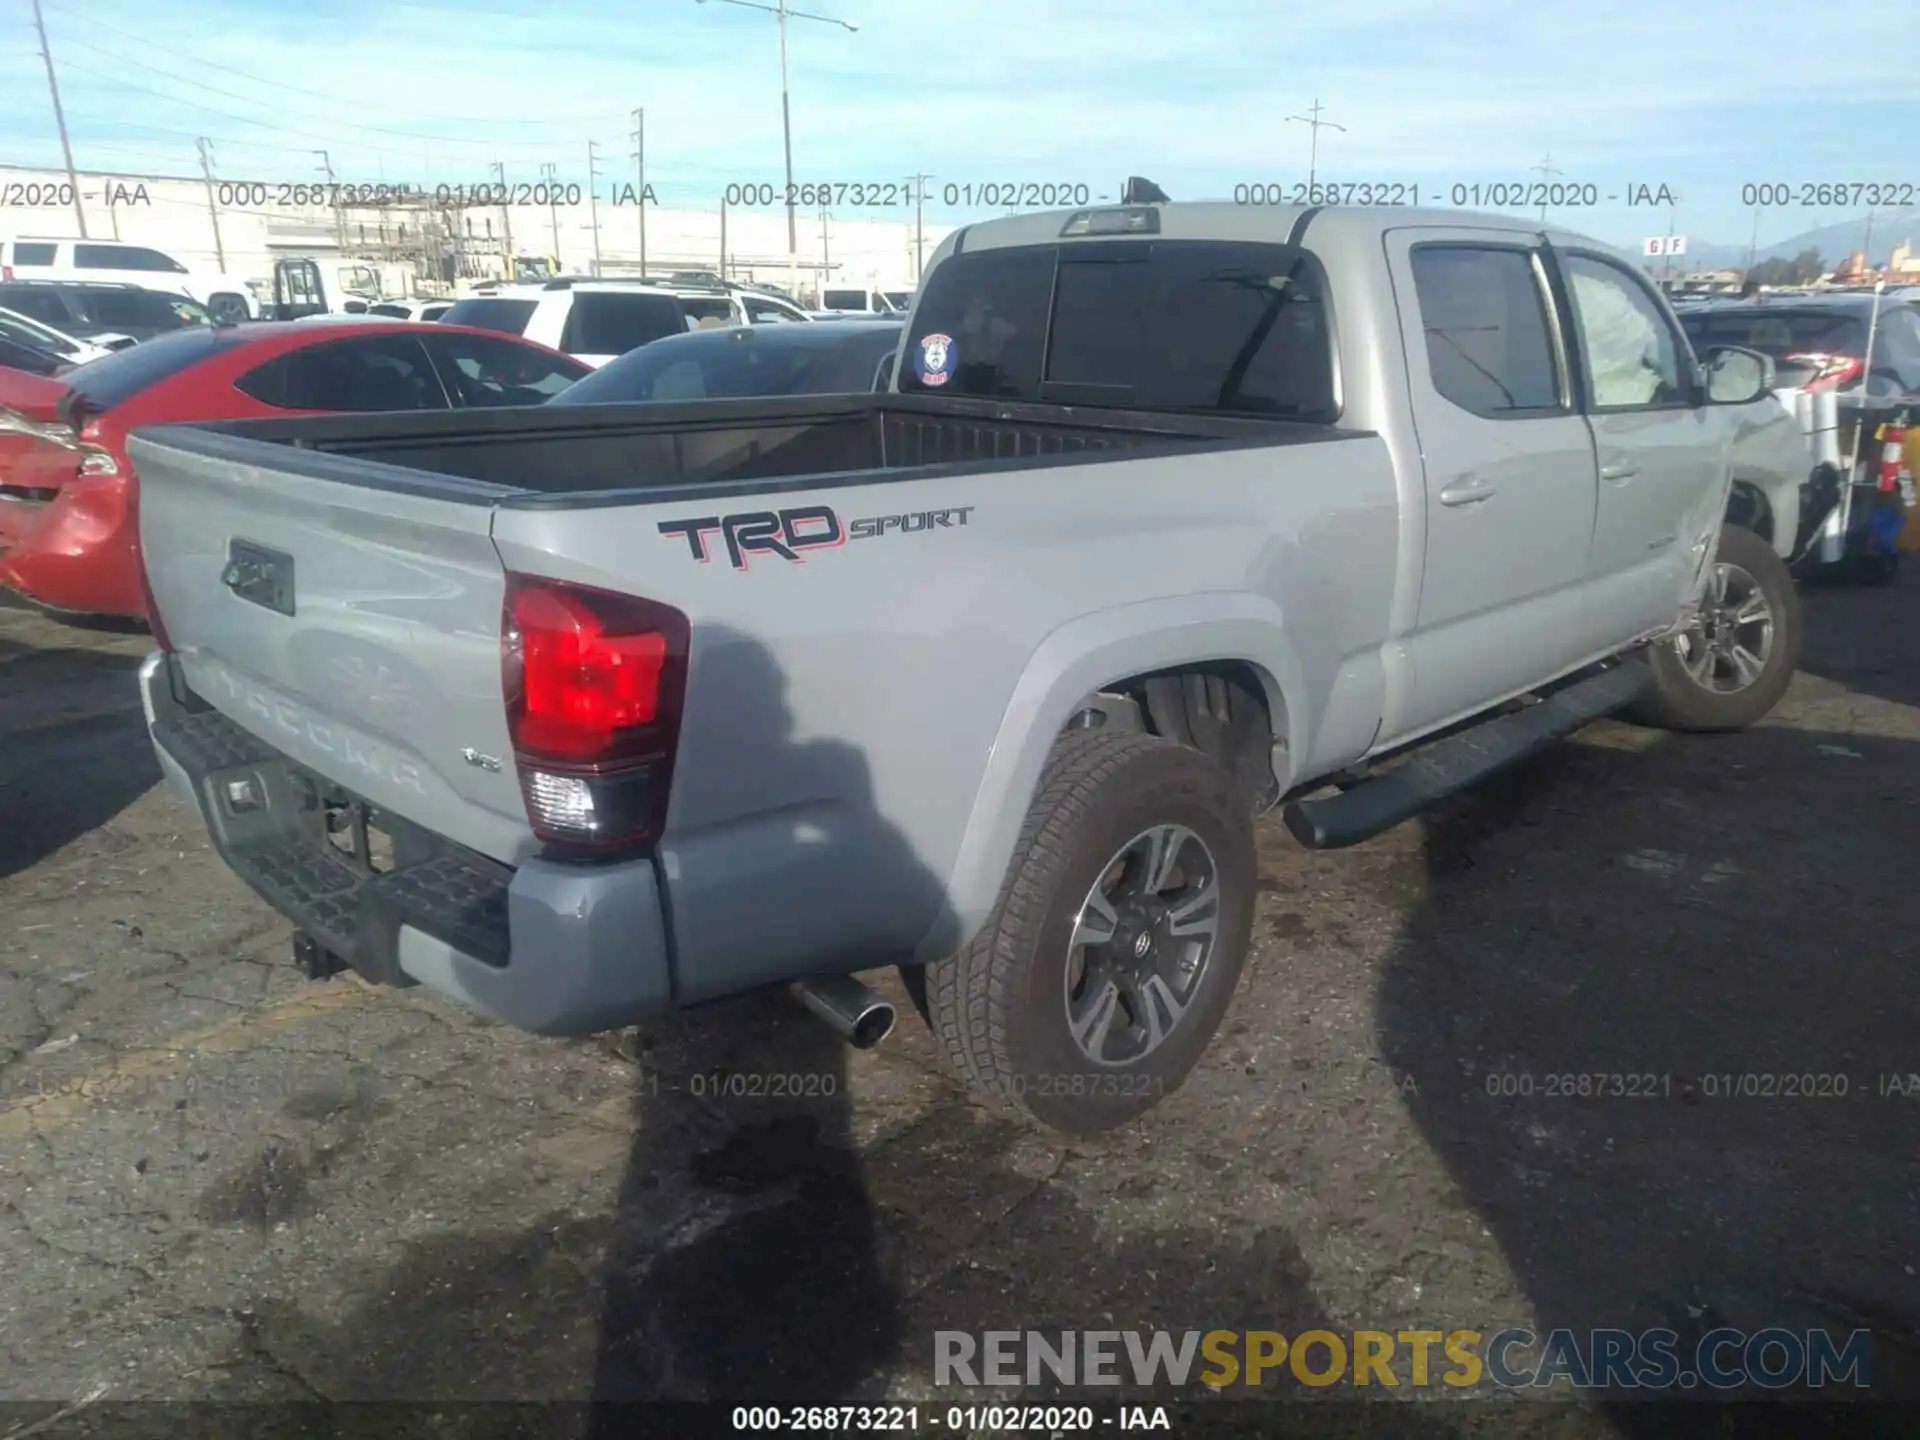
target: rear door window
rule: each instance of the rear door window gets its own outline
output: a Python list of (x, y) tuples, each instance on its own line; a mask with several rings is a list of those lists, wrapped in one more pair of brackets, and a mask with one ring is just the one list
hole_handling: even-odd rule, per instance
[(931, 276), (899, 363), (900, 389), (910, 392), (1325, 421), (1337, 418), (1330, 326), (1319, 265), (1299, 247), (1233, 242), (1130, 240), (982, 251), (949, 258)]
[(856, 290), (827, 290), (823, 297), (823, 308), (832, 310), (865, 311), (870, 307), (867, 292)]
[(141, 329), (167, 331), (212, 323), (203, 307), (183, 297), (135, 288), (124, 290), (99, 289), (87, 292), (84, 303), (92, 323), (104, 329)]
[(447, 310), (441, 318), (447, 324), (465, 325), (511, 335), (523, 335), (537, 307), (537, 302), (532, 300), (489, 298), (475, 298), (457, 302)]
[(187, 274), (187, 268), (160, 252), (142, 247), (80, 243), (75, 246), (75, 263), (78, 268), (141, 271)]
[(451, 331), (422, 337), (456, 403), (469, 409), (542, 404), (571, 386), (574, 382), (595, 372), (579, 361), (507, 339)]
[(288, 409), (353, 412), (416, 411), (448, 408), (448, 400), (419, 341), (410, 335), (381, 335), (314, 344), (269, 361), (235, 380), (236, 388), (265, 404)]
[(1442, 397), (1473, 414), (1493, 419), (1559, 408), (1559, 383), (1546, 306), (1529, 252), (1488, 246), (1422, 244), (1411, 249), (1411, 265), (1432, 384)]
[(12, 248), (12, 264), (22, 266), (51, 266), (56, 262), (56, 245), (51, 243), (25, 242), (16, 242)]
[(69, 329), (76, 323), (83, 323), (70, 307), (65, 296), (60, 291), (28, 287), (0, 291), (0, 306), (64, 331)]
[[(595, 355), (618, 355), (671, 334), (684, 333), (689, 326), (679, 301), (672, 296), (637, 293), (599, 292), (575, 292), (559, 349), (572, 354)], [(457, 318), (450, 312), (448, 321)]]

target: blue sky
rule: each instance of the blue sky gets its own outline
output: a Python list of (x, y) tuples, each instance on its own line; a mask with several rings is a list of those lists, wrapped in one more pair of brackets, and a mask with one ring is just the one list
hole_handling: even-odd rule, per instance
[[(878, 182), (929, 172), (930, 220), (962, 218), (942, 204), (950, 183), (1062, 181), (1110, 194), (1127, 173), (1149, 175), (1177, 198), (1230, 198), (1236, 184), (1306, 179), (1309, 128), (1287, 121), (1318, 99), (1343, 132), (1320, 132), (1320, 178), (1418, 184), (1425, 195), (1460, 182), (1526, 182), (1549, 154), (1558, 181), (1596, 185), (1602, 204), (1556, 217), (1621, 244), (1666, 230), (1666, 213), (1606, 202), (1632, 184), (1669, 185), (1679, 194), (1678, 228), (1692, 237), (1745, 246), (1754, 226), (1742, 184), (1858, 181), (1907, 183), (1920, 207), (1920, 53), (1911, 37), (1912, 0), (1853, 0), (1832, 23), (1851, 38), (1821, 41), (1807, 11), (1779, 0), (1711, 0), (1562, 7), (1515, 0), (1348, 0), (1304, 7), (1240, 0), (1180, 5), (1129, 0), (813, 0), (806, 7), (848, 20), (858, 31), (797, 19), (788, 26), (796, 180)], [(116, 0), (44, 0), (79, 167), (193, 173), (195, 136), (209, 136), (223, 178), (316, 179), (324, 147), (340, 180), (435, 183), (490, 180), (496, 159), (514, 180), (535, 180), (546, 162), (565, 180), (585, 182), (588, 140), (598, 143), (603, 176), (632, 179), (631, 109), (646, 107), (648, 175), (662, 205), (714, 205), (727, 182), (782, 179), (777, 31), (771, 16), (713, 0), (586, 0), (566, 6), (487, 0), (402, 4), (325, 0), (298, 6), (218, 0), (169, 7)], [(58, 165), (59, 154), (27, 0), (13, 0), (0, 27), (0, 163)], [(1759, 214), (1761, 245), (1864, 210), (1792, 204)]]

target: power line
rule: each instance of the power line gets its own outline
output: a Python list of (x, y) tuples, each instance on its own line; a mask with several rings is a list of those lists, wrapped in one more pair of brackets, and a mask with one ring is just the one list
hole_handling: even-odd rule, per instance
[[(58, 4), (49, 4), (47, 8), (80, 21), (90, 29), (104, 31), (124, 37), (148, 48), (177, 56), (203, 68), (218, 70), (271, 88), (278, 92), (291, 92), (342, 104), (355, 103), (351, 98), (303, 89), (272, 77), (264, 77), (210, 60), (200, 53), (177, 50)], [(550, 118), (505, 119), (498, 117), (452, 116), (424, 113), (421, 118), (459, 124), (499, 125), (578, 126), (582, 123), (615, 118), (609, 115)]]
[[(202, 113), (307, 139), (340, 140), (339, 129), (360, 130), (437, 144), (482, 146), (490, 149), (551, 150), (560, 142), (527, 140), (505, 142), (504, 147), (495, 145), (490, 140), (429, 135), (365, 125), (302, 111), (287, 112), (304, 119), (313, 120), (340, 127), (330, 134), (321, 134), (286, 125), (277, 121), (239, 114), (206, 104), (190, 96), (160, 91), (116, 79), (115, 88), (153, 97)], [(180, 78), (168, 72), (81, 42), (69, 42), (123, 64), (154, 73), (171, 80)], [(267, 105), (271, 103), (211, 87), (201, 86), (209, 91), (243, 103)], [(399, 147), (368, 145), (362, 148), (396, 154), (403, 153)]]

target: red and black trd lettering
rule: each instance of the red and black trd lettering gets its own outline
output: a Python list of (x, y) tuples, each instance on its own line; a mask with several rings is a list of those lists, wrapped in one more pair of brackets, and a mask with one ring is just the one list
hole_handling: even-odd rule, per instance
[(935, 529), (967, 526), (972, 505), (842, 522), (832, 508), (821, 505), (660, 522), (657, 528), (663, 536), (684, 538), (694, 559), (705, 564), (711, 560), (709, 536), (721, 535), (730, 564), (735, 570), (746, 570), (753, 555), (772, 555), (794, 563), (804, 563), (805, 552), (841, 547), (850, 540), (880, 538), (889, 534), (911, 534)]
[(687, 539), (693, 558), (702, 563), (709, 563), (710, 557), (707, 546), (707, 536), (722, 529), (722, 519), (718, 516), (658, 523), (658, 530), (664, 536), (682, 535)]
[(749, 556), (756, 553), (769, 553), (789, 561), (797, 561), (799, 556), (782, 538), (784, 531), (780, 514), (773, 512), (747, 512), (722, 518), (722, 531), (729, 557), (734, 568), (747, 569)]
[(787, 546), (795, 551), (834, 548), (846, 543), (846, 534), (835, 512), (827, 506), (811, 506), (780, 511), (780, 517)]

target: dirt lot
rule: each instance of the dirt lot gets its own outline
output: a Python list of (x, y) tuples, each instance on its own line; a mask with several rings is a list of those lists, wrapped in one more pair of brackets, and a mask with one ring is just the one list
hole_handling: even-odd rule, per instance
[[(1682, 739), (1605, 724), (1489, 792), (1351, 853), (1313, 857), (1263, 824), (1264, 893), (1248, 979), (1200, 1074), (1142, 1124), (1093, 1144), (1024, 1131), (969, 1101), (911, 1016), (879, 1051), (852, 1055), (780, 999), (719, 1008), (615, 1047), (513, 1035), (423, 994), (300, 980), (288, 962), (288, 928), (222, 868), (150, 759), (132, 688), (145, 637), (92, 633), (0, 610), (0, 1401), (701, 1398), (740, 1402), (931, 1397), (934, 1330), (1003, 1328), (1643, 1328), (1870, 1328), (1876, 1394), (1920, 1396), (1920, 1095), (1883, 1094), (1887, 1077), (1920, 1073), (1920, 585), (1810, 593), (1805, 672), (1769, 724), (1742, 737)], [(1657, 1408), (1435, 1392), (1420, 1406), (1293, 1405), (1287, 1419), (1410, 1435), (1668, 1433)], [(832, 1099), (804, 1104), (695, 1094), (695, 1078), (727, 1069), (831, 1079)], [(1730, 1098), (1714, 1092), (1739, 1075), (1845, 1076), (1846, 1096)], [(1549, 1075), (1662, 1076), (1647, 1098), (1549, 1097)]]

